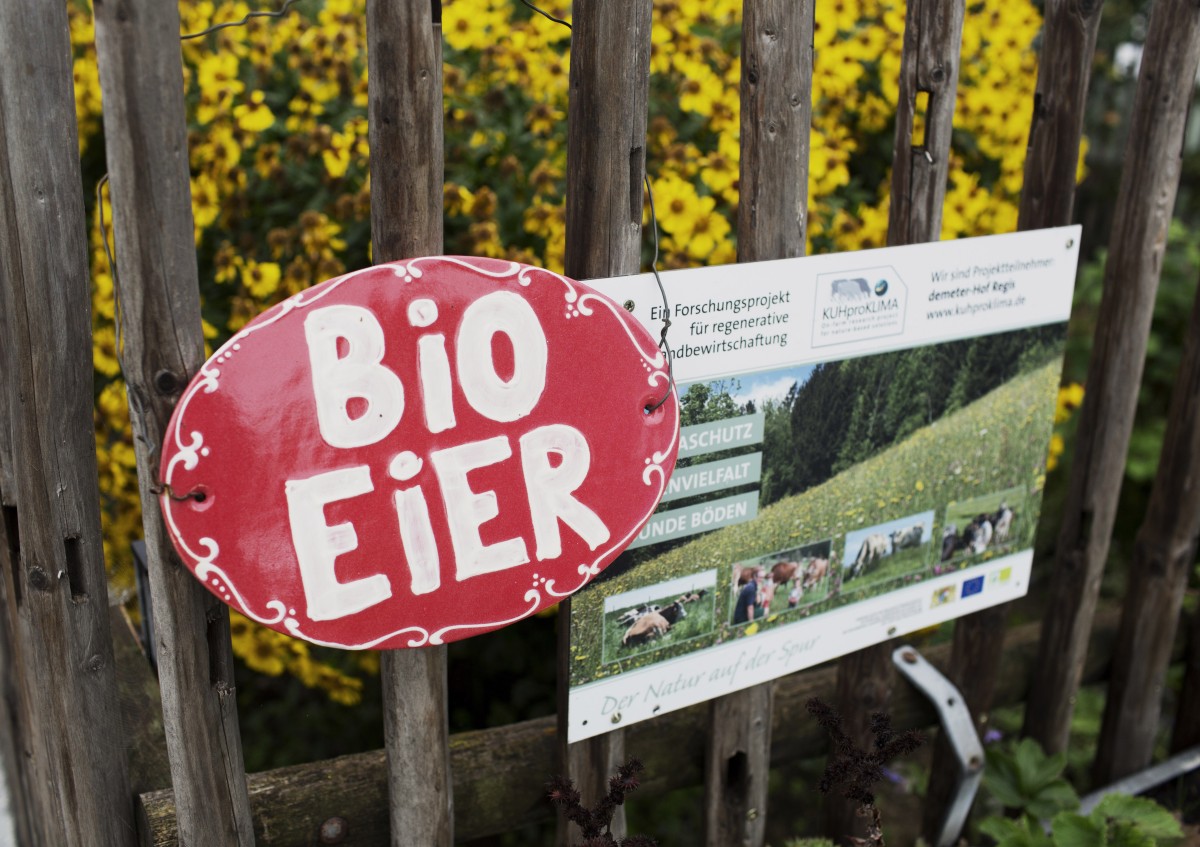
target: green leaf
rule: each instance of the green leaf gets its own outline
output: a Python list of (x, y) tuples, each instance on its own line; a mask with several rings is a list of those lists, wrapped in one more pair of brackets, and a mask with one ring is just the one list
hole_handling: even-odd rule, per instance
[(1071, 812), (1062, 812), (1055, 816), (1052, 823), (1053, 841), (1055, 847), (1107, 847), (1107, 830), (1102, 822), (1098, 823), (1090, 818)]
[(997, 847), (1053, 847), (1051, 840), (1035, 826), (1031, 827), (1026, 818), (1012, 819), (1000, 817), (991, 817), (982, 821), (979, 826), (980, 831), (997, 841)]
[(1025, 809), (1039, 819), (1046, 819), (1051, 818), (1060, 811), (1075, 809), (1079, 806), (1079, 798), (1072, 786), (1064, 780), (1059, 779), (1043, 788), (1028, 803)]
[(1126, 822), (1135, 826), (1138, 830), (1154, 839), (1170, 839), (1181, 838), (1183, 834), (1180, 824), (1171, 813), (1154, 801), (1144, 798), (1112, 793), (1103, 798), (1092, 813), (1093, 818), (1098, 816), (1118, 822)]
[(1028, 799), (1021, 792), (1011, 774), (994, 774), (989, 773), (984, 780), (986, 787), (997, 800), (1005, 807), (1023, 809)]
[(1109, 847), (1156, 847), (1157, 843), (1155, 838), (1141, 831), (1133, 824), (1127, 822), (1115, 823), (1111, 828), (1108, 841)]

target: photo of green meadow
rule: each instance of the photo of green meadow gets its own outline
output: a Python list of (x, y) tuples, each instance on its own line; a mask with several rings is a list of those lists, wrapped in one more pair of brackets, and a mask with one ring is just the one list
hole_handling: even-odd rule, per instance
[[(765, 413), (764, 442), (740, 452), (763, 451), (758, 514), (753, 520), (635, 551), (634, 564), (574, 596), (571, 622), (572, 686), (808, 618), (1031, 545), (1039, 508), (1061, 365), (1063, 325), (1054, 325), (746, 377), (751, 386), (770, 385), (774, 394), (752, 396), (734, 379), (680, 388), (684, 425), (755, 412)], [(711, 598), (716, 612), (712, 629), (687, 640), (662, 640), (618, 663), (607, 660), (617, 627), (610, 623), (606, 599), (709, 569), (719, 573)], [(783, 560), (777, 551), (800, 550), (815, 539), (829, 539), (829, 572), (817, 599), (788, 608), (790, 589), (777, 585), (764, 610), (760, 597), (754, 619), (733, 623), (740, 578), (734, 566), (756, 566), (770, 582), (770, 567)], [(736, 450), (702, 457), (706, 462), (740, 454)]]

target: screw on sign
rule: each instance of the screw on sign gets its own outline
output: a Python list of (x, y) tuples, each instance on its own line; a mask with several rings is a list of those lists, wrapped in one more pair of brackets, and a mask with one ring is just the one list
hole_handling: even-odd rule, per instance
[(348, 648), (395, 648), (439, 644), (500, 628), (557, 602), (590, 582), (641, 530), (665, 489), (678, 449), (678, 405), (671, 389), (666, 359), (652, 338), (624, 308), (576, 281), (519, 263), (477, 258), (432, 257), (372, 267), (325, 282), (270, 308), (222, 346), (183, 392), (168, 429), (161, 467), (161, 506), (174, 544), (188, 567), (215, 595), (259, 623), (315, 643)]

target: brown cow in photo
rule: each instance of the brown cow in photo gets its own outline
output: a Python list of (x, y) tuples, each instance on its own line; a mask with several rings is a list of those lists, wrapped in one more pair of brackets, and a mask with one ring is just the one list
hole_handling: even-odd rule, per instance
[(645, 643), (656, 637), (662, 637), (669, 630), (671, 623), (658, 612), (651, 612), (637, 619), (622, 638), (622, 645), (628, 647)]

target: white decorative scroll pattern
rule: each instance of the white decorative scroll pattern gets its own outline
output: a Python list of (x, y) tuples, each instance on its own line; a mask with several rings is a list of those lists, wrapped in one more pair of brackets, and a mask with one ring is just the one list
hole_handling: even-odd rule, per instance
[(592, 317), (598, 304), (612, 314), (641, 358), (650, 388), (670, 381), (664, 353), (656, 346), (648, 352), (633, 331), (630, 314), (607, 298), (587, 291), (581, 295), (572, 280), (544, 269), (509, 261), (502, 270), (490, 270), (469, 257), (437, 256), (383, 264), (348, 273), (315, 288), (292, 296), (257, 318), (223, 344), (201, 368), (199, 375), (182, 397), (174, 417), (171, 434), (176, 450), (162, 472), (165, 489), (160, 498), (168, 528), (179, 550), (191, 561), (192, 570), (207, 588), (231, 606), (257, 622), (276, 628), (281, 624), (289, 634), (318, 645), (348, 649), (373, 649), (411, 633), (406, 647), (444, 644), (443, 635), (458, 630), (491, 630), (520, 621), (543, 607), (545, 598), (564, 598), (578, 591), (602, 571), (599, 563), (631, 542), (653, 512), (666, 487), (669, 474), (663, 464), (673, 454), (679, 431), (677, 419), (668, 446), (646, 458), (642, 481), (656, 490), (649, 512), (624, 536), (576, 569), (581, 580), (564, 592), (556, 589), (555, 580), (533, 574), (533, 586), (525, 591), (523, 599), (529, 606), (517, 615), (506, 620), (449, 625), (431, 633), (421, 626), (408, 626), (355, 645), (326, 641), (304, 633), (293, 609), (279, 599), (268, 600), (262, 613), (251, 609), (228, 574), (215, 563), (220, 549), (214, 538), (202, 537), (195, 542), (206, 551), (201, 555), (190, 545), (174, 520), (174, 510), (186, 505), (170, 496), (178, 465), (191, 472), (212, 452), (200, 431), (189, 432), (185, 443), (185, 419), (192, 399), (199, 391), (209, 395), (220, 389), (221, 367), (240, 351), (247, 337), (297, 310), (315, 304), (350, 279), (386, 267), (405, 285), (425, 276), (420, 266), (432, 262), (449, 263), (498, 281), (511, 280), (527, 288), (539, 277), (560, 283), (564, 287), (565, 319)]

